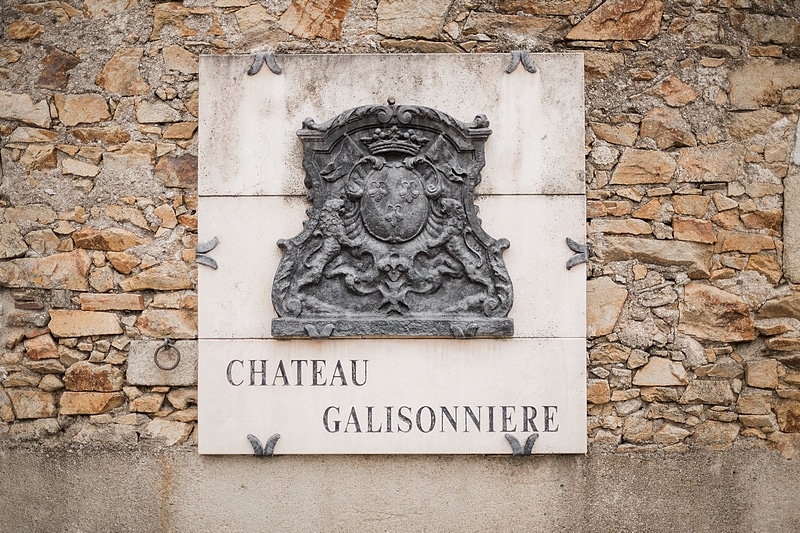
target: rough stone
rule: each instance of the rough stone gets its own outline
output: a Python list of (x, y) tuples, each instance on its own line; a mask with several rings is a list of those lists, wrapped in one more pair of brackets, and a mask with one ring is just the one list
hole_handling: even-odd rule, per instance
[(763, 360), (750, 361), (746, 363), (745, 380), (748, 386), (758, 388), (773, 389), (778, 386), (781, 367), (779, 362), (773, 359), (761, 359)]
[(567, 34), (567, 39), (578, 40), (648, 40), (658, 35), (665, 4), (660, 0), (607, 0), (585, 18)]
[(692, 380), (688, 384), (678, 403), (684, 404), (701, 403), (715, 405), (728, 405), (734, 402), (735, 398), (728, 381), (704, 380)]
[(22, 40), (33, 39), (40, 36), (44, 31), (44, 26), (33, 21), (26, 17), (26, 18), (14, 20), (9, 23), (5, 33), (6, 37), (13, 40)]
[(583, 51), (584, 59), (584, 68), (586, 81), (592, 81), (598, 79), (608, 79), (614, 72), (617, 67), (624, 65), (624, 54), (593, 51)]
[(607, 237), (597, 243), (597, 252), (607, 261), (619, 261), (635, 259), (648, 263), (653, 263), (666, 266), (676, 265), (689, 266), (691, 272), (709, 272), (713, 248), (708, 245), (687, 242), (663, 241), (634, 237)]
[(122, 13), (124, 10), (136, 5), (136, 1), (126, 0), (85, 0), (83, 4), (83, 10), (84, 16), (88, 19), (96, 19), (111, 14)]
[(587, 385), (587, 401), (592, 404), (604, 404), (610, 402), (611, 398), (611, 391), (607, 380), (595, 380), (589, 379)]
[(721, 252), (735, 251), (739, 251), (744, 253), (753, 254), (759, 253), (763, 250), (769, 250), (775, 248), (774, 240), (770, 236), (761, 234), (749, 234), (734, 232), (720, 235), (722, 243)]
[(800, 401), (792, 400), (779, 400), (775, 405), (775, 412), (777, 416), (777, 420), (781, 430), (786, 433), (800, 433)]
[(639, 443), (643, 443), (649, 441), (653, 435), (654, 425), (652, 421), (647, 419), (642, 415), (635, 414), (625, 418), (623, 425), (623, 439), (628, 442)]
[(674, 147), (689, 147), (697, 145), (697, 141), (692, 133), (691, 126), (683, 119), (678, 110), (658, 107), (649, 111), (642, 120), (640, 133), (641, 137), (648, 137), (654, 139), (659, 149), (664, 150)]
[(110, 144), (118, 144), (130, 141), (130, 133), (117, 126), (109, 126), (105, 127), (77, 127), (69, 130), (69, 134), (73, 136), (82, 143), (100, 142)]
[(776, 285), (779, 283), (783, 275), (781, 267), (777, 260), (774, 256), (762, 254), (750, 256), (745, 270), (750, 270), (759, 272), (764, 275), (771, 284)]
[(741, 392), (736, 403), (736, 412), (743, 414), (762, 415), (771, 413), (772, 396), (772, 392), (761, 390), (746, 389)]
[(197, 122), (177, 122), (168, 126), (164, 132), (163, 137), (165, 139), (191, 139), (198, 126)]
[(624, 152), (611, 179), (611, 184), (631, 185), (636, 184), (667, 183), (671, 180), (677, 166), (673, 158), (665, 153), (656, 151), (628, 148)]
[(674, 361), (661, 357), (650, 357), (648, 363), (641, 368), (635, 373), (632, 383), (636, 386), (659, 387), (663, 387), (685, 385), (688, 383), (688, 377), (685, 369), (680, 362)]
[(667, 423), (653, 434), (653, 441), (662, 444), (674, 444), (680, 442), (690, 435), (692, 434), (692, 432), (679, 426), (673, 424)]
[(29, 258), (15, 259), (0, 263), (0, 283), (10, 287), (56, 289), (65, 289), (81, 291), (88, 290), (87, 275), (92, 261), (83, 249), (70, 252), (56, 254), (42, 258)]
[(175, 45), (163, 47), (162, 52), (166, 68), (171, 70), (175, 70), (184, 74), (195, 74), (199, 72), (198, 61), (198, 57), (179, 46)]
[(28, 246), (21, 234), (18, 226), (12, 222), (5, 224), (0, 224), (0, 259), (5, 259), (23, 256), (28, 250)]
[(181, 156), (166, 156), (161, 158), (156, 165), (154, 172), (155, 176), (163, 181), (165, 186), (169, 187), (188, 188), (193, 188), (197, 186), (197, 156), (186, 154)]
[(67, 370), (64, 378), (64, 382), (67, 390), (74, 391), (111, 392), (117, 391), (121, 389), (124, 382), (124, 376), (119, 368), (107, 364), (101, 365), (93, 364), (87, 361), (81, 361), (70, 366)]
[(66, 175), (75, 175), (85, 177), (94, 177), (98, 175), (101, 169), (99, 166), (72, 158), (65, 158), (62, 162), (62, 173)]
[(59, 118), (64, 125), (69, 126), (73, 126), (84, 123), (94, 123), (106, 120), (111, 117), (106, 100), (99, 94), (92, 93), (76, 94), (69, 94), (55, 93), (54, 99)]
[(679, 240), (704, 243), (714, 243), (716, 240), (711, 221), (693, 218), (677, 217), (673, 217), (672, 223), (674, 234), (674, 238)]
[(769, 300), (758, 310), (757, 317), (759, 320), (776, 318), (795, 318), (800, 319), (800, 293), (794, 293), (787, 296)]
[(619, 125), (605, 124), (607, 123), (592, 122), (590, 125), (595, 136), (600, 139), (613, 144), (627, 146), (633, 146), (638, 136), (639, 129), (636, 124), (626, 123)]
[[(280, 27), (286, 31), (298, 37), (306, 39), (321, 38), (329, 40), (338, 40), (341, 35), (341, 25), (351, 4), (351, 0), (293, 0), (279, 20)], [(377, 22), (380, 26), (380, 14)]]
[(735, 440), (739, 433), (740, 428), (738, 423), (730, 423), (708, 420), (699, 424), (695, 429), (692, 439), (694, 443), (698, 444), (707, 445), (716, 449), (726, 448)]
[(155, 309), (146, 309), (136, 322), (136, 327), (140, 330), (142, 334), (153, 338), (190, 339), (197, 337), (197, 326), (195, 318), (191, 313), (183, 310)]
[(616, 284), (610, 277), (605, 276), (587, 281), (587, 336), (591, 338), (606, 335), (612, 332), (628, 295), (627, 289), (623, 286)]
[(80, 299), (81, 310), (88, 311), (108, 311), (112, 310), (135, 311), (144, 309), (144, 301), (142, 295), (136, 294), (104, 294), (82, 293)]
[(154, 144), (131, 141), (122, 146), (122, 148), (114, 152), (107, 152), (103, 154), (103, 158), (104, 166), (106, 171), (125, 171), (133, 167), (151, 167), (156, 148)]
[(147, 393), (130, 401), (129, 405), (129, 409), (131, 412), (152, 413), (158, 412), (162, 405), (165, 397), (165, 394)]
[(153, 124), (175, 122), (181, 121), (181, 114), (164, 102), (151, 102), (147, 100), (141, 100), (136, 102), (135, 108), (137, 121), (142, 124)]
[(48, 255), (56, 252), (60, 244), (60, 240), (51, 229), (47, 229), (45, 230), (37, 230), (27, 233), (24, 238), (25, 241), (33, 251), (40, 255)]
[(79, 230), (73, 233), (72, 237), (76, 247), (86, 249), (109, 251), (120, 252), (143, 243), (142, 239), (130, 231), (119, 228), (104, 228), (99, 230), (87, 227)]
[(9, 143), (47, 143), (55, 141), (58, 136), (56, 132), (49, 130), (22, 126), (14, 129), (9, 139)]
[(661, 82), (655, 90), (655, 94), (661, 97), (669, 106), (676, 107), (680, 107), (692, 102), (698, 97), (696, 91), (675, 76), (670, 75)]
[(762, 106), (773, 106), (779, 103), (783, 92), (788, 88), (800, 87), (800, 66), (797, 62), (779, 63), (771, 59), (754, 59), (745, 63), (741, 67), (734, 69), (729, 73), (730, 91), (730, 101), (733, 109), (752, 110), (758, 109)]
[(50, 334), (42, 334), (24, 341), (24, 345), (28, 358), (32, 360), (55, 359), (59, 357), (57, 346)]
[(165, 446), (171, 446), (179, 444), (185, 441), (189, 436), (192, 430), (192, 425), (185, 423), (165, 420), (161, 418), (156, 418), (149, 423), (146, 428), (143, 436), (161, 441)]
[(50, 224), (56, 220), (57, 216), (55, 211), (49, 206), (42, 204), (29, 204), (27, 205), (7, 208), (5, 211), (5, 218), (7, 222), (29, 223), (34, 222), (41, 224)]
[(106, 253), (106, 257), (113, 267), (122, 274), (129, 274), (141, 263), (141, 259), (134, 254), (127, 252), (109, 252)]
[(25, 390), (12, 388), (5, 391), (10, 399), (17, 419), (49, 418), (55, 416), (56, 412), (56, 407), (54, 395), (48, 392), (32, 390)]
[(39, 374), (61, 374), (65, 371), (65, 367), (57, 360), (49, 359), (38, 361), (29, 361), (25, 363), (25, 366), (31, 370)]
[(80, 60), (75, 56), (49, 45), (46, 47), (47, 53), (42, 62), (42, 70), (40, 76), (35, 85), (38, 88), (42, 88), (54, 90), (64, 90), (68, 82), (68, 71), (80, 64)]
[(0, 91), (0, 119), (12, 120), (16, 120), (42, 128), (49, 128), (51, 124), (51, 118), (48, 104), (46, 98), (40, 101), (36, 104), (29, 95)]
[(714, 341), (727, 342), (735, 342), (753, 340), (755, 336), (755, 328), (747, 305), (741, 297), (711, 286), (695, 282), (686, 285), (684, 289), (684, 300), (680, 307), (681, 315), (679, 325), (679, 331), (697, 338)]
[(597, 365), (618, 364), (626, 364), (631, 353), (630, 348), (617, 343), (603, 343), (593, 347), (590, 351), (590, 362)]
[(621, 220), (615, 219), (593, 219), (589, 228), (589, 233), (616, 234), (645, 235), (653, 233), (650, 225), (642, 220), (630, 219), (625, 219)]
[(766, 229), (775, 233), (776, 235), (780, 233), (783, 216), (783, 210), (779, 208), (768, 209), (741, 214), (741, 219), (747, 229)]
[(64, 415), (79, 415), (84, 414), (89, 415), (106, 413), (123, 405), (125, 401), (125, 397), (123, 393), (119, 392), (77, 392), (65, 391), (61, 396), (59, 406), (59, 414)]
[(442, 21), (451, 3), (447, 0), (434, 0), (427, 2), (418, 2), (411, 0), (380, 0), (377, 9), (377, 32), (385, 36), (402, 38), (413, 37), (425, 39), (437, 39)]
[(188, 408), (190, 404), (196, 404), (198, 400), (197, 388), (181, 387), (183, 388), (173, 389), (167, 394), (167, 398), (172, 406), (178, 409), (183, 410)]
[(48, 392), (53, 392), (64, 388), (63, 382), (61, 380), (57, 375), (53, 374), (48, 374), (43, 376), (39, 384), (39, 388)]
[(728, 144), (730, 145), (720, 145), (710, 148), (688, 148), (681, 150), (678, 162), (677, 181), (682, 182), (727, 182), (736, 181), (739, 177), (739, 169), (740, 161), (744, 153), (744, 148), (738, 145)]
[(150, 87), (143, 79), (139, 69), (144, 50), (143, 48), (119, 48), (108, 61), (95, 79), (96, 84), (106, 90), (124, 96), (131, 96), (148, 94)]
[(138, 274), (124, 280), (120, 282), (120, 286), (125, 292), (137, 291), (146, 289), (163, 290), (177, 290), (191, 288), (192, 284), (188, 267), (184, 262), (169, 262), (144, 270)]
[(741, 140), (766, 133), (772, 125), (782, 118), (782, 115), (770, 109), (761, 109), (756, 111), (740, 112), (729, 114), (727, 128), (730, 134), (735, 138)]
[(498, 11), (511, 14), (522, 13), (528, 15), (562, 15), (581, 14), (585, 13), (592, 3), (591, 0), (561, 0), (557, 1), (547, 0), (497, 0), (497, 7)]
[(675, 195), (672, 199), (672, 203), (675, 214), (694, 216), (695, 217), (705, 217), (710, 200), (709, 196), (701, 195)]
[(19, 162), (29, 171), (36, 170), (50, 170), (56, 168), (57, 164), (57, 157), (54, 145), (30, 145), (29, 144)]
[(95, 335), (111, 335), (124, 333), (116, 314), (108, 312), (50, 309), (51, 320), (48, 326), (55, 337), (75, 337)]

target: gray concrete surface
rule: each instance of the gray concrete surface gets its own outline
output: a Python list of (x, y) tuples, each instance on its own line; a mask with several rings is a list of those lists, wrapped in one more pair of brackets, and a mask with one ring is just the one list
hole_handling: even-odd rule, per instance
[(278, 456), (272, 458), (199, 456), (193, 450), (107, 451), (0, 449), (0, 532), (153, 531), (668, 531), (672, 532), (795, 531), (800, 520), (800, 463), (770, 451), (734, 449), (723, 452), (630, 455), (592, 451), (587, 456), (536, 456), (528, 458), (463, 456)]

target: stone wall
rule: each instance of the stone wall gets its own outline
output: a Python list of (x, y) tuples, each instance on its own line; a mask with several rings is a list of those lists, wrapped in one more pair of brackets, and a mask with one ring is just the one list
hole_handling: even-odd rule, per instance
[[(797, 132), (800, 93), (800, 4), (789, 0), (605, 0), (292, 0), (201, 0), (165, 3), (143, 0), (3, 1), (0, 49), (0, 283), (2, 290), (0, 361), (0, 447), (175, 446), (193, 450), (196, 442), (195, 342), (196, 330), (197, 159), (198, 55), (273, 50), (284, 53), (323, 53), (564, 51), (584, 53), (586, 81), (586, 175), (591, 256), (588, 287), (588, 429), (591, 451), (721, 450), (732, 446), (776, 450), (791, 458), (800, 453), (800, 292), (800, 233), (788, 231), (800, 222), (800, 149)], [(149, 360), (163, 338), (180, 339), (186, 372), (162, 374)]]

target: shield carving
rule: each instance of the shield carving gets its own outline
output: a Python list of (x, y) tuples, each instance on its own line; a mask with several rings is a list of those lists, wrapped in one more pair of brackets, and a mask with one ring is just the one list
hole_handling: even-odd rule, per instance
[(491, 132), (487, 118), (481, 114), (468, 124), (429, 107), (396, 105), (391, 99), (388, 105), (371, 105), (350, 109), (321, 125), (307, 118), (298, 134), (303, 144), (308, 197), (312, 204), (304, 230), (296, 237), (278, 242), (284, 253), (274, 280), (272, 300), (279, 317), (271, 322), (274, 337), (323, 336), (512, 336), (514, 323), (507, 315), (513, 303), (513, 287), (501, 255), (510, 243), (505, 239), (495, 240), (482, 230), (474, 202), (474, 193), (484, 162), (484, 144)]

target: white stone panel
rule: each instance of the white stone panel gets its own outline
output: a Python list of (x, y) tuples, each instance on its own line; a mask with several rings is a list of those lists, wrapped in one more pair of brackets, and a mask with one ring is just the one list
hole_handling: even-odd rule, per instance
[(368, 104), (385, 104), (390, 96), (399, 104), (420, 105), (438, 109), (459, 120), (469, 122), (478, 114), (486, 114), (493, 132), (486, 145), (486, 164), (478, 192), (497, 194), (579, 194), (584, 192), (584, 151), (583, 67), (581, 54), (532, 54), (539, 71), (533, 75), (520, 66), (511, 74), (505, 73), (511, 54), (406, 54), (402, 55), (291, 55), (277, 56), (284, 73), (276, 76), (265, 66), (254, 76), (247, 75), (253, 56), (203, 56), (200, 60), (200, 138), (199, 195), (304, 195), (301, 143), (295, 134), (307, 116), (321, 123), (350, 108)]
[[(215, 236), (221, 241), (209, 255), (219, 263), (219, 270), (199, 267), (199, 334), (201, 338), (269, 338), (271, 319), (277, 316), (271, 302), (271, 286), (281, 256), (276, 241), (293, 237), (301, 231), (308, 203), (301, 197), (201, 197), (199, 211), (202, 215), (199, 241), (204, 242)], [(583, 243), (585, 227), (585, 204), (583, 196), (485, 196), (476, 201), (484, 230), (495, 239), (506, 238), (512, 243), (503, 256), (514, 286), (515, 300), (509, 316), (515, 320), (515, 337), (561, 337), (584, 338), (586, 329), (585, 316), (585, 264), (567, 271), (565, 265), (573, 253), (565, 243), (567, 236)]]
[[(512, 450), (504, 435), (513, 434), (523, 446), (535, 428), (539, 435), (532, 453), (586, 453), (585, 348), (584, 339), (517, 339), (495, 340), (396, 339), (367, 340), (337, 339), (333, 340), (201, 340), (199, 376), (199, 451), (204, 454), (253, 454), (247, 435), (253, 434), (263, 443), (274, 433), (280, 434), (275, 454), (487, 453), (510, 454)], [(357, 361), (355, 385), (352, 378), (352, 360)], [(337, 377), (336, 362), (341, 360), (344, 371)], [(480, 426), (468, 414), (464, 406), (470, 407)], [(286, 372), (286, 380), (278, 369), (281, 361)], [(441, 406), (446, 407), (453, 420), (449, 421)], [(327, 430), (323, 416), (328, 409)], [(371, 425), (368, 406), (373, 406)], [(387, 421), (387, 406), (392, 415)]]

